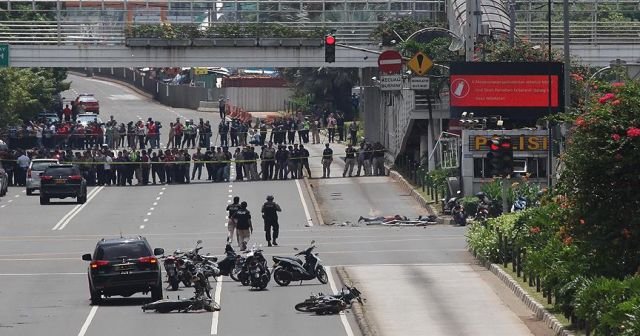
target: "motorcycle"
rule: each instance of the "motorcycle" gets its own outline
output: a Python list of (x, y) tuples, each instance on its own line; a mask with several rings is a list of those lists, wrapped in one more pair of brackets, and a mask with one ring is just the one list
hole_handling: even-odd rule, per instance
[(298, 311), (303, 312), (314, 312), (319, 315), (330, 314), (336, 314), (350, 307), (353, 300), (357, 300), (361, 304), (363, 304), (363, 300), (361, 297), (361, 292), (355, 287), (345, 286), (338, 294), (332, 295), (325, 295), (321, 293), (312, 296), (303, 302), (296, 304), (294, 308)]
[[(328, 276), (321, 262), (320, 258), (317, 257), (318, 253), (312, 253), (315, 248), (315, 241), (311, 241), (311, 246), (303, 251), (296, 253), (294, 257), (285, 257), (275, 256), (272, 258), (274, 263), (273, 276), (275, 281), (281, 286), (287, 286), (292, 281), (299, 281), (310, 280), (317, 278), (322, 284), (326, 284), (328, 281)], [(297, 256), (304, 256), (305, 261), (303, 263)], [(295, 247), (294, 250), (299, 251)]]
[(461, 200), (460, 198), (456, 198), (454, 202), (454, 204), (451, 211), (452, 216), (455, 224), (462, 226), (466, 226), (466, 214), (464, 210), (464, 207), (460, 201)]
[(160, 313), (167, 313), (176, 310), (179, 312), (185, 312), (199, 310), (205, 310), (209, 312), (218, 311), (221, 309), (220, 305), (211, 298), (210, 291), (211, 287), (207, 278), (204, 274), (203, 268), (199, 265), (195, 265), (196, 270), (192, 280), (196, 294), (192, 298), (186, 299), (182, 299), (178, 298), (177, 300), (165, 299), (160, 300), (143, 305), (142, 309), (144, 313), (148, 310), (153, 310)]
[(511, 212), (523, 211), (526, 210), (527, 206), (527, 198), (523, 196), (519, 196), (514, 202), (511, 208)]
[(241, 271), (242, 267), (237, 267), (237, 262), (240, 257), (236, 253), (230, 244), (227, 244), (225, 248), (225, 255), (226, 255), (224, 259), (217, 263), (217, 266), (219, 270), (219, 275), (229, 276), (235, 281), (239, 281), (238, 277), (238, 273)]
[(164, 260), (163, 263), (167, 276), (170, 288), (174, 291), (178, 290), (179, 285), (180, 281), (178, 269), (177, 264), (177, 257), (174, 252), (174, 255), (164, 256), (160, 258)]
[(246, 286), (250, 285), (253, 288), (257, 288), (261, 290), (267, 287), (271, 277), (271, 274), (268, 268), (266, 260), (262, 254), (263, 250), (254, 246), (246, 253), (246, 257), (242, 271), (237, 275), (242, 284)]

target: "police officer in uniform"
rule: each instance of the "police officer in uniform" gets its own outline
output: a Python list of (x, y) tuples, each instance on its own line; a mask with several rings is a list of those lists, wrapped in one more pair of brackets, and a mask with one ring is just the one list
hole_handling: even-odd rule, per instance
[[(228, 211), (228, 219), (227, 228), (229, 233), (228, 234), (227, 242), (230, 244), (233, 242), (234, 232), (236, 229), (236, 220), (234, 217), (235, 213), (239, 210), (240, 206), (240, 199), (237, 195), (233, 199), (233, 203), (227, 206), (226, 210)], [(238, 232), (235, 232), (236, 238), (237, 243), (239, 248), (241, 245)]]
[(233, 217), (236, 221), (236, 229), (238, 233), (238, 237), (241, 243), (241, 251), (245, 251), (251, 235), (253, 231), (250, 212), (247, 208), (247, 203), (248, 202), (244, 201), (240, 204), (240, 208), (234, 213)]
[(271, 237), (272, 239), (271, 229), (273, 229), (273, 245), (278, 246), (277, 240), (279, 233), (279, 228), (278, 217), (277, 213), (282, 211), (279, 205), (273, 201), (274, 197), (271, 195), (267, 196), (267, 202), (264, 203), (262, 209), (262, 216), (264, 220), (265, 237), (270, 248), (272, 245)]
[(344, 171), (342, 176), (345, 177), (348, 171), (349, 177), (352, 177), (353, 170), (356, 162), (356, 148), (355, 150), (350, 142), (345, 150), (346, 155)]

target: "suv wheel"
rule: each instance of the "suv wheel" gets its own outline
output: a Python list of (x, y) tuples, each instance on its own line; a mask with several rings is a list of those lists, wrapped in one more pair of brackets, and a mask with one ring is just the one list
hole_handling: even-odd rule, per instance
[(91, 305), (99, 305), (101, 302), (101, 294), (98, 292), (92, 289), (90, 284), (90, 297)]
[(40, 197), (40, 204), (43, 205), (49, 204), (49, 197), (45, 196), (41, 194)]
[(162, 300), (163, 296), (162, 288), (162, 284), (159, 284), (151, 288), (151, 297), (153, 301), (155, 301)]
[(77, 198), (77, 202), (78, 204), (82, 204), (86, 203), (87, 198), (85, 193), (85, 195), (81, 196), (78, 196)]

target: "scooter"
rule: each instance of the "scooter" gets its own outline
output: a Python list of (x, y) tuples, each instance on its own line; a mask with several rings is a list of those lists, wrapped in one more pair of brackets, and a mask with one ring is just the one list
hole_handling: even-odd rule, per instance
[(461, 204), (460, 199), (458, 199), (453, 207), (451, 212), (453, 217), (454, 223), (461, 226), (465, 226), (467, 224), (466, 221), (466, 214), (464, 210), (464, 206)]
[[(281, 286), (287, 286), (292, 281), (298, 281), (311, 280), (317, 278), (322, 284), (326, 284), (328, 281), (328, 276), (321, 262), (320, 258), (317, 257), (318, 253), (312, 253), (315, 248), (315, 241), (311, 241), (311, 246), (303, 251), (296, 253), (294, 257), (286, 257), (274, 256), (272, 259), (274, 262), (273, 276), (275, 281)], [(302, 255), (305, 259), (304, 263), (303, 261), (296, 257)], [(299, 251), (295, 247), (294, 250)]]
[(246, 286), (250, 285), (253, 288), (257, 288), (261, 290), (266, 288), (271, 278), (271, 273), (268, 268), (266, 260), (263, 255), (263, 250), (254, 246), (246, 255), (246, 257), (242, 271), (237, 275), (242, 284)]
[(227, 244), (225, 248), (225, 258), (217, 263), (217, 267), (219, 271), (219, 275), (227, 276), (231, 277), (235, 281), (239, 281), (238, 274), (242, 269), (236, 267), (236, 261), (239, 257), (234, 250), (230, 244)]
[(174, 291), (178, 290), (180, 280), (178, 275), (177, 262), (177, 258), (175, 254), (174, 255), (164, 256), (161, 258), (164, 259), (163, 264), (166, 272), (170, 288)]

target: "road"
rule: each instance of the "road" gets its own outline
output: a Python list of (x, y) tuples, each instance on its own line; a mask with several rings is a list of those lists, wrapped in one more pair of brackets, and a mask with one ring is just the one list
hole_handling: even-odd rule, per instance
[[(307, 226), (309, 217), (317, 224), (308, 190), (302, 181), (283, 181), (208, 183), (196, 181), (188, 185), (115, 187), (97, 187), (89, 189), (89, 201), (83, 206), (63, 201), (45, 206), (39, 205), (37, 196), (28, 198), (21, 189), (13, 188), (0, 201), (0, 301), (0, 334), (5, 335), (176, 335), (361, 335), (352, 314), (319, 317), (296, 312), (292, 307), (312, 293), (329, 292), (342, 285), (335, 273), (336, 265), (355, 270), (395, 265), (469, 265), (473, 263), (466, 249), (463, 228), (440, 226), (424, 228), (398, 228), (351, 226)], [(83, 253), (91, 253), (98, 239), (106, 237), (145, 235), (153, 247), (162, 247), (168, 251), (191, 248), (199, 238), (204, 241), (204, 253), (223, 254), (226, 235), (224, 209), (233, 195), (247, 201), (256, 221), (252, 243), (265, 244), (259, 210), (267, 194), (272, 194), (282, 208), (280, 247), (265, 247), (266, 256), (294, 254), (293, 247), (305, 247), (312, 239), (316, 240), (320, 256), (330, 270), (330, 284), (322, 285), (315, 281), (281, 287), (271, 282), (267, 290), (256, 292), (224, 278), (219, 286), (221, 311), (216, 313), (165, 314), (143, 313), (139, 306), (148, 299), (141, 296), (111, 299), (98, 306), (90, 306), (85, 263), (80, 258)], [(312, 180), (326, 216), (336, 223), (357, 221), (358, 216), (394, 212), (415, 216), (421, 213), (418, 207), (384, 177)], [(172, 109), (146, 99), (119, 85), (94, 79), (71, 76), (73, 90), (64, 94), (68, 98), (79, 92), (94, 92), (101, 102), (101, 117), (106, 121), (111, 114), (121, 123), (150, 117), (167, 125), (176, 118), (197, 120), (202, 117), (218, 125), (217, 115), (182, 109)], [(164, 292), (171, 297), (191, 295), (191, 289), (182, 288), (177, 292)], [(500, 306), (502, 302), (488, 294), (485, 304)], [(505, 310), (495, 309), (499, 313), (512, 318)], [(312, 150), (312, 154), (322, 149), (317, 145)]]

